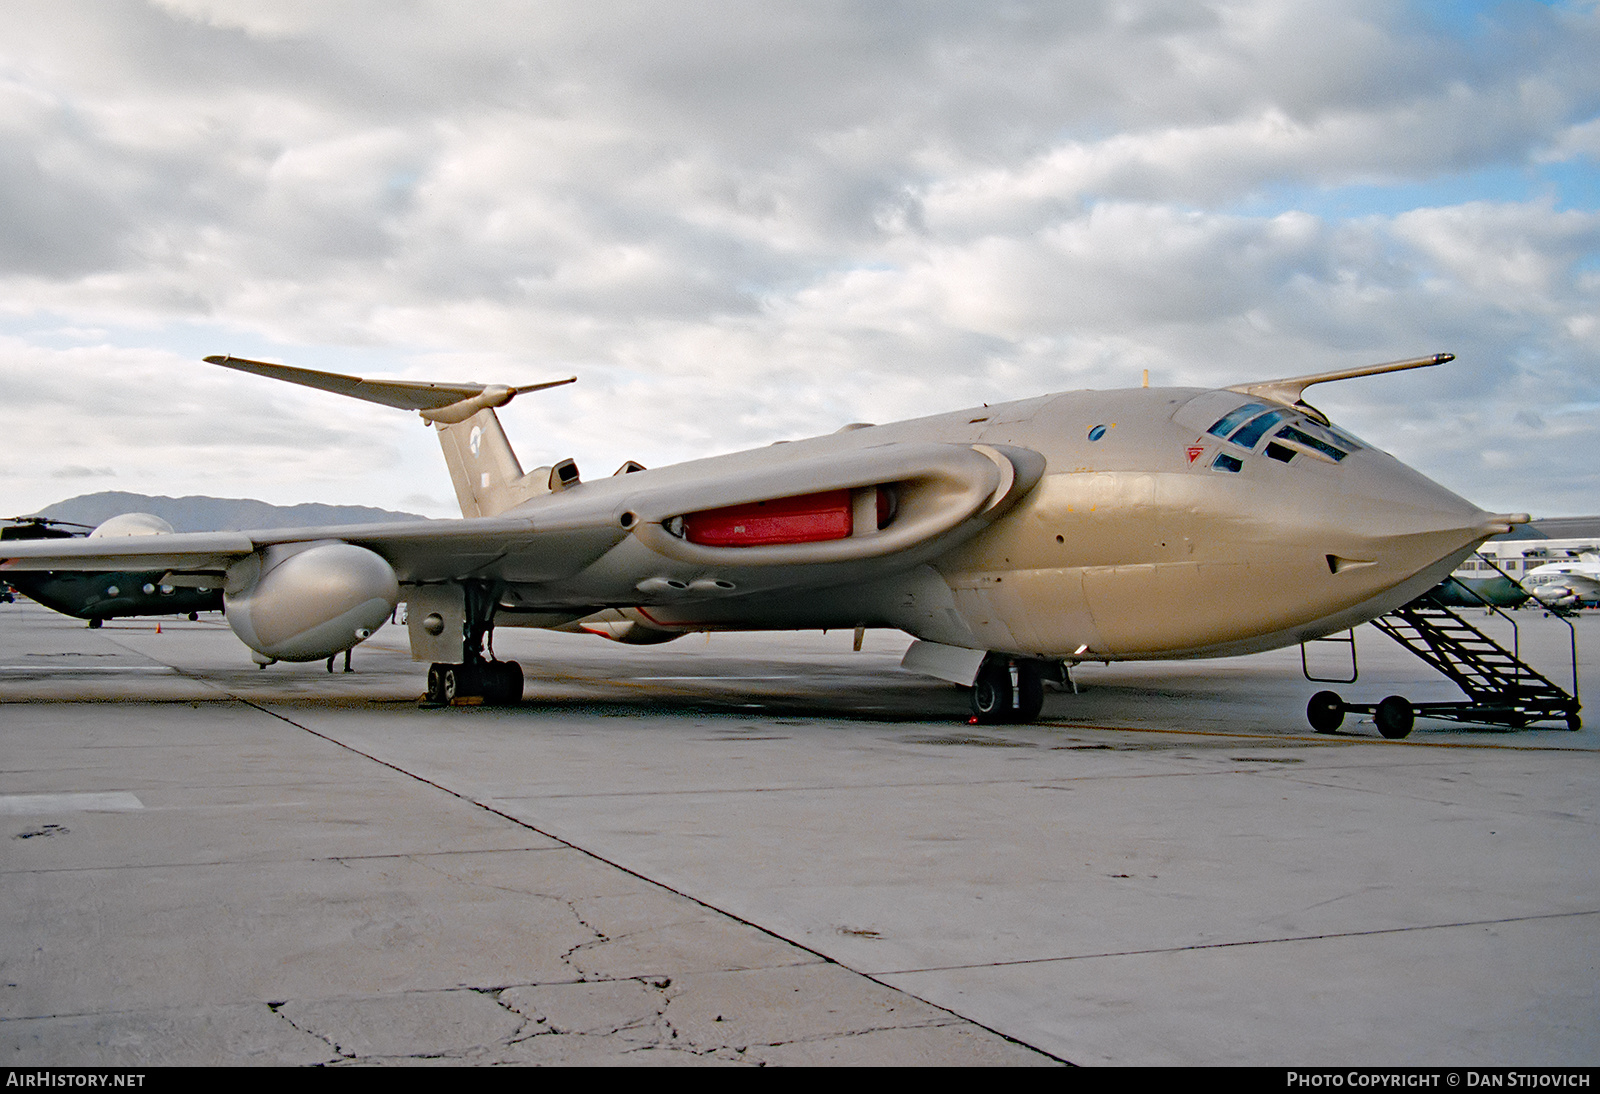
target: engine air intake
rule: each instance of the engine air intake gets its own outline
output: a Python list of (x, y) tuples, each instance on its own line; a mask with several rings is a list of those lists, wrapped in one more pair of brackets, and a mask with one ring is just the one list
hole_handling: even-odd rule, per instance
[(683, 535), (690, 542), (709, 546), (732, 547), (818, 542), (848, 538), (853, 530), (851, 490), (841, 489), (794, 497), (774, 499), (688, 514), (683, 519)]

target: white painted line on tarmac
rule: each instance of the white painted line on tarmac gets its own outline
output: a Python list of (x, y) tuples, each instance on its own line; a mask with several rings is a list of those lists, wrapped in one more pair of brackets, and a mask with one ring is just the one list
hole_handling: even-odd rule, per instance
[(174, 674), (176, 670), (169, 666), (162, 665), (98, 666), (54, 663), (26, 665), (0, 665), (0, 672), (9, 672), (59, 675), (93, 673), (120, 673), (138, 672)]
[(640, 676), (629, 678), (638, 681), (672, 682), (685, 681), (759, 681), (807, 679), (805, 674), (792, 674), (790, 675), (695, 675), (671, 676)]
[(119, 812), (143, 810), (143, 804), (131, 791), (111, 792), (48, 793), (0, 795), (0, 815), (30, 815), (44, 813), (94, 812)]

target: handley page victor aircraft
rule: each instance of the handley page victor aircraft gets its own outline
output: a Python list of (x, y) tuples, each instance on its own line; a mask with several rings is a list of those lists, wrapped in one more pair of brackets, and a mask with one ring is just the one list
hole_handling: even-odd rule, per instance
[(364, 640), (405, 600), (413, 658), (430, 662), (428, 699), (520, 700), (522, 669), (492, 656), (492, 628), (510, 625), (592, 631), (626, 643), (653, 643), (698, 630), (896, 627), (916, 637), (903, 666), (968, 687), (979, 721), (1032, 721), (1042, 704), (1042, 683), (1074, 661), (1222, 656), (1266, 650), (1339, 631), (1387, 612), (1437, 584), (1481, 541), (1529, 518), (1486, 513), (1337, 427), (1300, 397), (1309, 385), (1446, 362), (1441, 355), (1216, 390), (1146, 388), (1057, 394), (886, 425), (850, 425), (831, 435), (647, 471), (631, 460), (609, 478), (585, 482), (570, 459), (524, 473), (493, 411), (517, 395), (571, 380), (522, 387), (373, 380), (226, 357), (208, 362), (416, 412), (436, 428), (465, 519), (395, 524), (6, 543), (0, 569), (163, 571), (166, 585), (222, 588), (228, 623), (260, 662), (323, 660)]

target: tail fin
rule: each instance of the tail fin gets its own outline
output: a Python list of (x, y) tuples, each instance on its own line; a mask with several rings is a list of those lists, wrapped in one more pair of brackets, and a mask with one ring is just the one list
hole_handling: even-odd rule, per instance
[(575, 382), (576, 377), (513, 388), (501, 385), (375, 380), (219, 355), (204, 358), (209, 363), (402, 409), (417, 410), (424, 421), (435, 426), (464, 517), (495, 516), (532, 497), (574, 484), (578, 476), (570, 460), (524, 474), (493, 410), (511, 401), (516, 395)]
[(577, 478), (572, 461), (566, 460), (554, 466), (543, 466), (524, 474), (493, 409), (484, 407), (463, 421), (454, 423), (434, 422), (464, 517), (485, 517), (498, 515), (531, 498), (573, 485)]

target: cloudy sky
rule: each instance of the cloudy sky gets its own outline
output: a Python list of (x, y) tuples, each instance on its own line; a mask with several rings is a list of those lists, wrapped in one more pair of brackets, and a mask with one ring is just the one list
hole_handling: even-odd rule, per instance
[(571, 455), (591, 478), (633, 457), (649, 466), (877, 421), (1081, 387), (1217, 385), (1451, 350), (1451, 366), (1318, 388), (1314, 400), (1342, 424), (1487, 508), (1563, 516), (1600, 512), (1600, 17), (1596, 2), (1404, 3), (1397, 0), (924, 0), (411, 2), (314, 0), (0, 0), (0, 516), (101, 489), (370, 504), (446, 517), (456, 510), (435, 442), (413, 416), (215, 369), (198, 358), (220, 352), (367, 375), (525, 383), (578, 373), (578, 385), (522, 398), (502, 414), (527, 467)]

